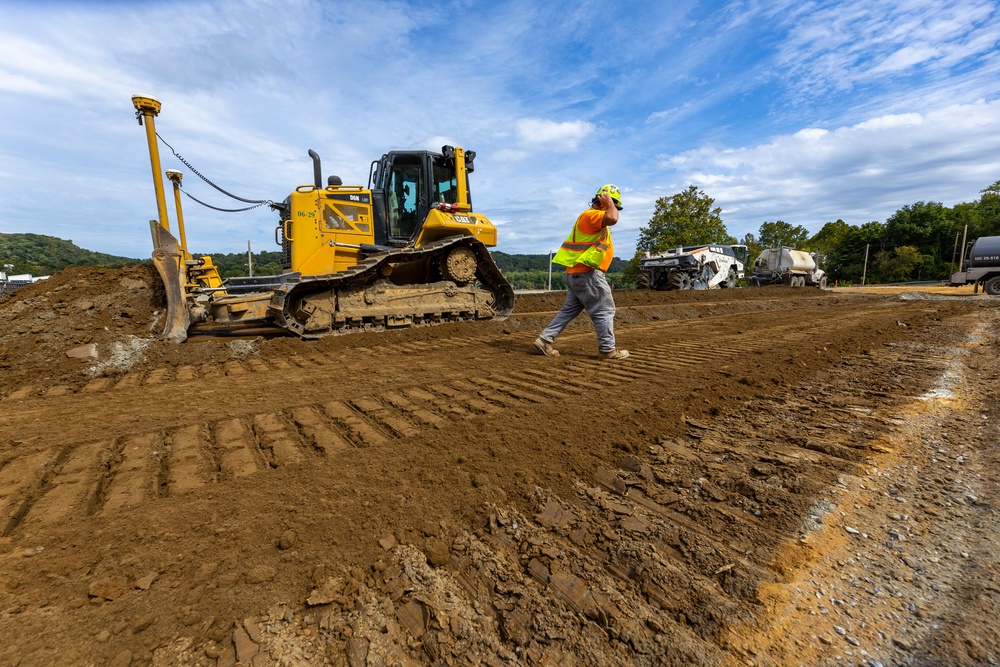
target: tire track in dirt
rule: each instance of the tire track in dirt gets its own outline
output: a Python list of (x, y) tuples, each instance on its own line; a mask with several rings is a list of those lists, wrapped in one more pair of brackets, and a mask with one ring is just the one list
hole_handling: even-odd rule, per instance
[[(310, 403), (287, 408), (275, 414), (244, 414), (217, 421), (186, 425), (172, 430), (141, 433), (124, 438), (110, 463), (104, 451), (81, 454), (92, 461), (89, 481), (83, 464), (76, 461), (67, 471), (47, 469), (45, 489), (37, 483), (8, 491), (0, 478), (0, 494), (12, 496), (0, 519), (6, 521), (5, 535), (13, 531), (41, 500), (48, 515), (68, 517), (79, 502), (66, 495), (63, 475), (100, 491), (86, 503), (87, 513), (117, 511), (161, 497), (190, 492), (206, 486), (261, 473), (278, 466), (332, 463), (351, 448), (378, 445), (388, 439), (417, 436), (427, 427), (441, 428), (446, 424), (477, 414), (493, 415), (522, 404), (541, 404), (564, 395), (567, 387), (614, 386), (639, 380), (660, 381), (664, 372), (718, 370), (731, 358), (749, 355), (770, 345), (770, 339), (732, 334), (715, 336), (710, 352), (695, 340), (677, 340), (646, 346), (623, 364), (601, 364), (601, 383), (555, 380), (538, 367), (525, 367), (509, 374), (456, 379), (424, 386), (409, 386), (383, 396), (365, 396), (354, 400), (373, 409), (371, 413), (347, 402)], [(174, 376), (165, 368), (125, 376), (113, 389), (129, 390), (171, 382), (181, 375), (209, 377), (213, 366), (196, 373), (191, 367), (180, 367)], [(229, 378), (255, 373), (272, 373), (284, 360), (274, 365), (255, 358), (249, 362), (227, 362), (224, 367)], [(311, 354), (289, 357), (289, 361), (318, 374), (337, 360)], [(774, 327), (771, 333), (789, 344), (818, 335), (791, 324)], [(811, 448), (852, 460), (852, 455), (833, 443), (810, 444)], [(586, 378), (596, 362), (568, 359), (566, 366)], [(847, 326), (850, 320), (863, 321), (868, 313), (858, 312), (845, 316), (841, 312), (827, 326)], [(401, 346), (410, 352), (430, 348), (439, 353), (443, 345), (417, 342)], [(657, 322), (642, 328), (655, 333), (672, 327), (672, 322)], [(470, 342), (456, 339), (449, 347), (466, 347)]]
[[(220, 363), (216, 362), (197, 365), (185, 364), (147, 368), (131, 371), (121, 376), (94, 378), (76, 387), (71, 383), (50, 385), (33, 382), (20, 386), (5, 386), (1, 390), (0, 402), (44, 398), (57, 398), (76, 393), (92, 394), (113, 391), (133, 391), (183, 383), (200, 383), (223, 376), (233, 378), (259, 373), (270, 374), (295, 368), (311, 372), (327, 368), (336, 362), (336, 358), (307, 352), (286, 357), (272, 356), (265, 359), (251, 354), (245, 358)], [(667, 314), (678, 311), (685, 315), (684, 326), (689, 326), (693, 311), (699, 325), (704, 326), (718, 323), (721, 329), (732, 327), (732, 315), (712, 313), (720, 308), (720, 304), (710, 302), (679, 305), (630, 305), (619, 310), (640, 312), (651, 311)], [(393, 344), (393, 349), (403, 354), (420, 354), (447, 349), (462, 350), (477, 344), (475, 338), (449, 338), (430, 341), (406, 341)], [(748, 296), (748, 302), (756, 309), (779, 309), (793, 319), (796, 311), (804, 309), (817, 300), (818, 296), (775, 299)], [(528, 323), (553, 316), (553, 312), (514, 313)], [(583, 335), (569, 329), (561, 340), (571, 340)], [(512, 337), (530, 343), (535, 334)], [(658, 321), (646, 327), (636, 327), (637, 332), (660, 326)], [(786, 325), (777, 327), (784, 330), (794, 327)], [(629, 294), (628, 303), (635, 299), (635, 295)], [(654, 314), (654, 319), (662, 319), (664, 315)]]

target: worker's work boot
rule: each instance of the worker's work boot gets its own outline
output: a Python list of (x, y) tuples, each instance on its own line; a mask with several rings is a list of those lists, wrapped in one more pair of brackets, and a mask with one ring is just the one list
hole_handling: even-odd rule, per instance
[(534, 345), (543, 355), (552, 357), (559, 356), (559, 352), (554, 348), (553, 344), (539, 337), (534, 341)]
[(631, 354), (626, 350), (616, 349), (609, 352), (600, 352), (598, 356), (599, 360), (605, 360), (609, 359), (614, 360), (620, 360), (628, 358)]

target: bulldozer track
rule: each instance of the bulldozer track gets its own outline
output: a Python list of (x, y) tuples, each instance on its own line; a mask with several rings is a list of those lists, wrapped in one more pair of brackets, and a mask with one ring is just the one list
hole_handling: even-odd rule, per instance
[[(278, 325), (305, 338), (312, 338), (333, 334), (361, 331), (380, 331), (386, 328), (383, 321), (363, 325), (343, 324), (325, 332), (312, 331), (296, 317), (294, 303), (297, 297), (313, 291), (321, 291), (346, 286), (370, 284), (377, 279), (382, 268), (396, 262), (417, 262), (430, 258), (448, 248), (461, 246), (470, 249), (478, 259), (476, 276), (486, 289), (493, 295), (496, 318), (505, 319), (514, 308), (514, 292), (481, 242), (470, 236), (454, 236), (437, 240), (417, 248), (407, 248), (371, 257), (338, 274), (312, 277), (306, 280), (284, 284), (272, 294), (269, 309)], [(420, 313), (419, 322), (409, 326), (451, 321), (449, 313)]]

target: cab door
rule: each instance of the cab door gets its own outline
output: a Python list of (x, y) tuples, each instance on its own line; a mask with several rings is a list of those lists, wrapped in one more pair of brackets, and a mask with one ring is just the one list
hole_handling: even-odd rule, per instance
[(397, 241), (410, 241), (415, 239), (429, 210), (429, 204), (426, 156), (422, 153), (390, 153), (383, 173), (386, 202), (386, 212), (390, 239)]

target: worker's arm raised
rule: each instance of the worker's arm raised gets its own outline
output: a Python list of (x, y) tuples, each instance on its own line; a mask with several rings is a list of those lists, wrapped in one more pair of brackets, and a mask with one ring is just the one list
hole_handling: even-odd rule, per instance
[(615, 205), (613, 200), (609, 195), (601, 194), (598, 198), (600, 208), (604, 213), (602, 224), (603, 227), (613, 226), (618, 222), (619, 214), (617, 207)]

